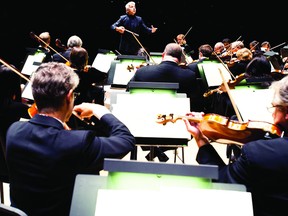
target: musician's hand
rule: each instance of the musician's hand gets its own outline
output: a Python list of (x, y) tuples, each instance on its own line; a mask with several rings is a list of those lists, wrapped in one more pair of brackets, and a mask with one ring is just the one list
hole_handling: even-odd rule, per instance
[(185, 124), (187, 131), (192, 135), (196, 142), (199, 148), (200, 147), (204, 145), (209, 143), (209, 139), (204, 135), (199, 127), (200, 125), (198, 122), (194, 121), (189, 121), (189, 117), (193, 117), (201, 119), (205, 114), (202, 112), (191, 112), (186, 114), (187, 118), (183, 118), (183, 120)]

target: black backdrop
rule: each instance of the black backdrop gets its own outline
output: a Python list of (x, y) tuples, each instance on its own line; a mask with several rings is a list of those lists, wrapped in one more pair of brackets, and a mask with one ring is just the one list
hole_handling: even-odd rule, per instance
[[(186, 0), (172, 3), (169, 1), (135, 0), (137, 9), (137, 15), (142, 16), (145, 22), (148, 26), (153, 25), (159, 29), (156, 33), (150, 36), (140, 36), (139, 40), (142, 45), (154, 52), (162, 52), (166, 44), (173, 41), (178, 33), (186, 33), (192, 27), (186, 37), (188, 43), (193, 47), (196, 52), (200, 44), (209, 43), (212, 47), (217, 42), (226, 37), (235, 40), (241, 36), (241, 39), (247, 47), (249, 42), (255, 39), (261, 42), (266, 40), (270, 42), (272, 47), (287, 41), (286, 24), (287, 17), (285, 7), (276, 1), (271, 2), (265, 5), (261, 2), (218, 1), (208, 0), (204, 1)], [(5, 61), (21, 69), (24, 60), (26, 56), (26, 48), (38, 46), (37, 42), (29, 36), (31, 32), (38, 34), (44, 31), (49, 31), (52, 37), (51, 46), (57, 50), (55, 43), (56, 38), (60, 39), (65, 45), (70, 36), (75, 34), (81, 37), (83, 41), (83, 46), (88, 50), (91, 64), (97, 53), (98, 49), (103, 49), (114, 50), (118, 48), (119, 36), (118, 34), (110, 30), (110, 25), (119, 18), (119, 16), (125, 13), (124, 6), (128, 1), (98, 0), (94, 2), (88, 1), (79, 1), (75, 4), (70, 1), (53, 0), (45, 2), (40, 2), (26, 1), (20, 4), (10, 0), (1, 6), (0, 21), (1, 19), (1, 39), (0, 58)], [(273, 50), (278, 52), (280, 48)]]

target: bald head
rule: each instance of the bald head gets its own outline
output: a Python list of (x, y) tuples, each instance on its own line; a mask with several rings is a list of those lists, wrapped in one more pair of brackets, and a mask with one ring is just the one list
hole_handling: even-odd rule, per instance
[(179, 63), (181, 61), (182, 51), (183, 53), (182, 48), (179, 44), (175, 43), (170, 43), (168, 44), (167, 44), (164, 50), (164, 54), (167, 55), (171, 56), (178, 59)]

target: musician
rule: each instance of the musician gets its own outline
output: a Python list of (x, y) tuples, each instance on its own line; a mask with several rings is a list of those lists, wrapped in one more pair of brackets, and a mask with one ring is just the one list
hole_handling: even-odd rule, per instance
[(187, 43), (186, 38), (184, 34), (178, 34), (176, 37), (176, 39), (177, 43), (181, 46), (183, 50), (183, 54), (181, 59), (181, 63), (189, 64), (190, 63), (193, 61), (193, 57), (192, 56), (194, 53), (194, 51), (191, 46)]
[(269, 41), (264, 41), (261, 43), (261, 47), (260, 48), (263, 53), (268, 52), (266, 51), (270, 51), (271, 47), (271, 45)]
[(225, 44), (221, 41), (219, 41), (214, 44), (214, 48), (213, 48), (216, 55), (223, 61), (231, 60), (230, 59), (231, 57), (228, 51), (228, 49), (226, 49)]
[(233, 41), (231, 44), (231, 48), (229, 52), (230, 60), (233, 58), (237, 58), (236, 53), (239, 49), (241, 49), (245, 47), (244, 43), (241, 41)]
[[(104, 85), (106, 82), (107, 77), (107, 73), (102, 72), (93, 67), (88, 64), (89, 60), (89, 56), (87, 50), (83, 47), (78, 47), (76, 46), (71, 49), (70, 60), (70, 67), (76, 72), (80, 79), (80, 83), (75, 90), (75, 92), (79, 93), (75, 101), (75, 104), (79, 104), (83, 102), (91, 102), (99, 104), (104, 105)], [(98, 89), (95, 87), (99, 87), (99, 92), (94, 92)]]
[(213, 48), (208, 44), (203, 44), (199, 46), (198, 51), (198, 59), (194, 61), (193, 62), (188, 64), (187, 67), (194, 71), (196, 74), (198, 78), (200, 78), (200, 74), (198, 66), (198, 64), (203, 62), (205, 60), (211, 60), (216, 58), (214, 57), (213, 59)]
[(49, 47), (51, 42), (51, 36), (49, 32), (44, 32), (40, 33), (38, 37), (42, 40), (39, 40), (39, 47), (38, 45), (36, 52), (35, 50), (35, 54), (37, 52), (41, 52), (45, 54), (45, 56), (42, 62), (47, 62), (52, 61), (52, 55), (51, 51)]
[(207, 60), (211, 60), (215, 59), (215, 56), (213, 54), (213, 48), (208, 44), (202, 44), (198, 49), (198, 60), (191, 63), (187, 65), (188, 68), (195, 72), (196, 77), (197, 81), (197, 92), (198, 96), (197, 98), (197, 102), (194, 103), (193, 110), (196, 111), (201, 111), (206, 110), (208, 102), (202, 97), (203, 93), (207, 90), (207, 87), (203, 82), (198, 66), (199, 63), (203, 63), (203, 61)]
[[(164, 82), (179, 83), (179, 88), (177, 92), (182, 93), (186, 93), (190, 100), (190, 105), (192, 110), (197, 103), (195, 103), (197, 96), (197, 88), (196, 77), (195, 72), (188, 68), (183, 68), (179, 65), (181, 60), (182, 50), (181, 46), (176, 43), (168, 43), (165, 48), (162, 55), (162, 60), (160, 64), (156, 65), (143, 66), (136, 70), (135, 74), (131, 79), (131, 81), (152, 82)], [(156, 146), (154, 151), (157, 155), (152, 155), (152, 159), (157, 156), (160, 161), (166, 162), (169, 158), (162, 152), (172, 148), (156, 148)], [(147, 159), (151, 158), (149, 154), (145, 157)], [(143, 146), (142, 147), (143, 150), (147, 150)], [(128, 87), (129, 89), (129, 82)]]
[(263, 51), (261, 51), (260, 45), (258, 41), (256, 40), (254, 40), (249, 43), (249, 48), (253, 55), (253, 57), (254, 57), (258, 56), (263, 55)]
[[(256, 216), (270, 215), (279, 216), (287, 213), (288, 187), (287, 183), (288, 177), (288, 140), (287, 136), (288, 128), (288, 77), (285, 77), (278, 81), (274, 81), (270, 87), (274, 93), (273, 99), (270, 108), (275, 125), (280, 128), (283, 133), (281, 137), (270, 139), (262, 139), (249, 142), (243, 145), (240, 156), (234, 163), (225, 164), (215, 149), (210, 143), (208, 138), (199, 128), (197, 123), (184, 119), (185, 124), (187, 129), (191, 134), (195, 140), (199, 148), (196, 159), (199, 164), (219, 165), (219, 175), (218, 182), (243, 184), (247, 187), (247, 191), (251, 192), (254, 214)], [(203, 113), (188, 113), (187, 116), (202, 116)], [(237, 138), (237, 133), (235, 130), (235, 135)]]
[(80, 37), (76, 35), (73, 35), (69, 37), (67, 41), (67, 47), (64, 47), (62, 52), (56, 53), (54, 53), (52, 57), (53, 61), (58, 62), (66, 63), (67, 62), (66, 59), (69, 61), (70, 57), (70, 54), (73, 47), (82, 47), (83, 43), (81, 38)]
[[(88, 103), (83, 103), (74, 107), (74, 91), (79, 82), (79, 78), (72, 68), (62, 63), (54, 62), (42, 63), (33, 74), (31, 81), (32, 85), (32, 93), (38, 109), (38, 113), (30, 121), (19, 121), (12, 124), (7, 133), (7, 162), (10, 174), (10, 195), (11, 205), (21, 209), (26, 212), (29, 216), (50, 215), (69, 215), (75, 178), (77, 174), (99, 174), (99, 171), (103, 169), (104, 158), (122, 158), (135, 148), (135, 139), (126, 126), (120, 121), (104, 106), (98, 104)], [(77, 112), (81, 118), (89, 118), (93, 116), (103, 123), (105, 132), (101, 136), (97, 136), (94, 130), (73, 130), (65, 129), (65, 122), (72, 116), (72, 111)]]
[(251, 60), (252, 60), (253, 56), (252, 52), (247, 48), (245, 47), (238, 50), (237, 50), (236, 54), (236, 58), (233, 58), (227, 62), (226, 62), (231, 72), (235, 77), (245, 72), (247, 66)]
[(139, 35), (139, 37), (142, 33), (147, 34), (151, 34), (156, 32), (157, 28), (152, 25), (150, 26), (152, 27), (147, 27), (142, 18), (142, 17), (136, 15), (136, 6), (135, 2), (131, 1), (125, 5), (126, 14), (125, 15), (121, 15), (119, 19), (114, 23), (110, 26), (113, 31), (119, 32), (121, 35), (119, 46), (119, 51), (121, 55), (137, 55), (137, 53), (141, 46), (137, 40), (134, 37), (138, 37), (135, 35), (133, 36), (133, 32)]
[[(21, 77), (5, 65), (1, 65), (0, 68), (0, 135), (5, 145), (6, 139), (6, 133), (9, 127), (12, 123), (20, 120), (21, 118), (30, 119), (28, 112), (29, 106), (26, 104), (22, 103), (21, 92), (22, 94), (21, 85)], [(12, 64), (11, 67), (15, 67)]]
[(231, 40), (230, 38), (223, 38), (222, 40), (222, 44), (223, 43), (226, 50), (230, 50), (230, 46), (232, 41)]

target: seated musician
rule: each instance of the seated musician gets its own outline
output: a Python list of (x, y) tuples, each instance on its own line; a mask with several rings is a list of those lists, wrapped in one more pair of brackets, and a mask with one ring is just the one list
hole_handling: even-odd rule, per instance
[[(74, 106), (74, 91), (79, 82), (79, 78), (70, 67), (62, 63), (54, 62), (50, 62), (41, 64), (33, 75), (31, 82), (33, 98), (34, 98), (39, 112), (28, 121), (19, 121), (12, 124), (7, 132), (7, 148), (6, 155), (10, 178), (10, 194), (11, 206), (16, 207), (22, 210), (30, 216), (68, 216), (71, 208), (71, 203), (76, 174), (91, 174), (98, 175), (103, 168), (104, 158), (114, 158), (121, 159), (135, 148), (135, 139), (127, 127), (108, 110), (105, 106), (91, 103), (84, 103)], [(78, 113), (81, 118), (94, 116), (104, 125), (105, 133), (100, 136), (96, 135), (93, 130), (70, 130), (66, 128), (66, 122), (74, 112)]]
[(64, 50), (58, 53), (53, 54), (52, 57), (53, 61), (57, 62), (61, 62), (66, 63), (68, 59), (68, 61), (69, 61), (72, 48), (75, 47), (82, 47), (82, 43), (83, 44), (82, 40), (79, 36), (75, 35), (71, 35), (73, 36), (70, 36), (67, 42), (67, 46), (61, 45), (59, 40), (56, 40), (59, 42), (55, 44), (59, 47), (60, 45), (62, 50), (63, 49)]
[(9, 127), (13, 122), (18, 121), (22, 118), (29, 119), (30, 117), (28, 112), (29, 106), (26, 104), (22, 103), (21, 92), (22, 94), (21, 85), (21, 79), (18, 75), (5, 65), (1, 65), (0, 68), (0, 135), (3, 139), (5, 145), (6, 137), (6, 133)]
[(236, 53), (236, 58), (234, 58), (228, 61), (227, 64), (229, 68), (229, 69), (232, 73), (235, 76), (239, 75), (245, 72), (245, 70), (249, 62), (252, 60), (253, 56), (252, 52), (247, 48), (246, 47), (239, 49)]
[[(288, 76), (280, 80), (272, 82), (270, 87), (274, 92), (270, 110), (271, 110), (275, 125), (281, 132), (277, 138), (252, 140), (245, 143), (241, 149), (241, 155), (232, 163), (226, 164), (221, 158), (209, 141), (209, 137), (198, 128), (199, 124), (184, 118), (184, 120), (187, 130), (194, 138), (199, 148), (196, 159), (199, 164), (219, 165), (219, 175), (218, 182), (244, 184), (250, 193), (251, 191), (254, 215), (257, 216), (269, 215), (278, 216), (285, 214), (287, 208), (288, 192), (288, 187), (287, 183), (288, 177), (288, 141), (287, 137), (288, 127)], [(202, 116), (203, 113), (188, 113), (186, 118), (198, 116)], [(234, 137), (237, 137), (237, 132), (235, 131)], [(230, 140), (233, 140), (232, 135)]]
[(102, 95), (96, 94), (95, 93), (95, 86), (99, 86), (102, 87), (105, 83), (107, 78), (107, 74), (98, 70), (92, 66), (88, 65), (89, 58), (88, 53), (86, 49), (82, 47), (73, 47), (71, 51), (70, 58), (70, 65), (78, 75), (80, 79), (80, 83), (74, 91), (79, 93), (79, 96), (75, 99), (75, 104), (79, 104), (83, 102), (92, 102), (104, 105), (104, 92), (102, 92)]

